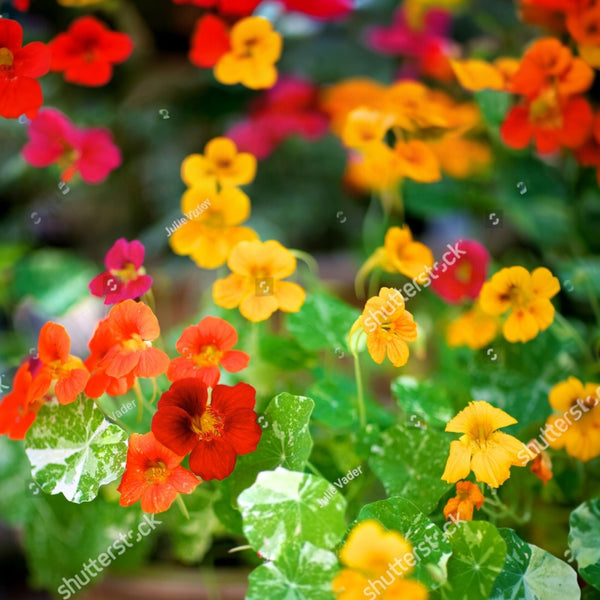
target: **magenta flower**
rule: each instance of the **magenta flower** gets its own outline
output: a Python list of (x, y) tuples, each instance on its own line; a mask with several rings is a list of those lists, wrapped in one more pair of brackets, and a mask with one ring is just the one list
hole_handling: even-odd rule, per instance
[(124, 238), (119, 238), (107, 253), (104, 260), (107, 270), (90, 281), (89, 286), (92, 295), (99, 297), (105, 296), (104, 305), (114, 304), (127, 299), (135, 299), (141, 296), (149, 290), (152, 284), (152, 278), (145, 274), (145, 270), (142, 264), (144, 259), (145, 249), (141, 242), (134, 240), (129, 242)]
[(328, 118), (318, 107), (318, 87), (300, 78), (287, 76), (280, 78), (276, 85), (257, 98), (250, 107), (247, 119), (236, 124), (226, 133), (226, 137), (233, 139), (240, 151), (250, 152), (260, 160), (270, 155), (284, 140), (293, 135), (300, 135), (310, 140), (315, 140), (324, 135), (328, 127)]
[(46, 167), (56, 163), (64, 169), (60, 179), (67, 183), (78, 171), (85, 182), (94, 184), (103, 181), (111, 171), (120, 165), (122, 161), (120, 149), (113, 143), (111, 132), (104, 128), (96, 128), (82, 129), (77, 127), (62, 113), (55, 109), (45, 109), (40, 111), (37, 118), (31, 121), (28, 127), (29, 140), (22, 151), (23, 158), (34, 167)]
[[(467, 298), (476, 299), (487, 276), (487, 269), (489, 261), (489, 255), (485, 247), (475, 240), (459, 240), (454, 246), (466, 253), (460, 257), (450, 256), (447, 261), (441, 260), (434, 263), (434, 268), (431, 273), (431, 288), (443, 299), (450, 304), (458, 303)], [(454, 262), (450, 264), (453, 258)]]

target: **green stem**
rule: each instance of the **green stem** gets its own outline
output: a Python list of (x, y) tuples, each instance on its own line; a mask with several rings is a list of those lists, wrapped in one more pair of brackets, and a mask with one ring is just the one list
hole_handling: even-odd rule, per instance
[(322, 478), (322, 479), (326, 479), (314, 465), (309, 461), (308, 461), (306, 466), (316, 475)]
[(564, 330), (573, 337), (584, 354), (589, 358), (591, 362), (594, 362), (594, 358), (591, 351), (579, 333), (568, 321), (563, 315), (556, 311), (555, 316), (555, 320), (560, 323)]
[(290, 253), (296, 258), (303, 261), (309, 269), (312, 274), (318, 275), (319, 269), (318, 262), (309, 254), (303, 251), (296, 249), (289, 249)]
[(187, 520), (191, 520), (190, 519), (189, 513), (181, 495), (182, 494), (177, 494), (177, 498), (176, 499), (180, 509), (182, 513)]
[(138, 404), (138, 414), (137, 421), (138, 423), (142, 421), (143, 416), (144, 404), (144, 400), (140, 385), (138, 380), (136, 377), (133, 389), (135, 394), (137, 398)]
[(126, 425), (116, 418), (110, 415), (102, 406), (97, 399), (92, 399), (95, 404), (104, 415), (107, 420), (112, 423), (120, 427), (130, 435), (136, 433)]
[(600, 305), (596, 296), (593, 288), (591, 279), (588, 273), (586, 273), (586, 278), (585, 278), (587, 294), (589, 302), (596, 320), (597, 324), (600, 325)]
[(363, 383), (358, 352), (355, 350), (353, 351), (355, 375), (357, 391), (357, 402), (359, 417), (359, 421), (361, 429), (365, 429), (366, 425), (366, 413), (364, 397)]

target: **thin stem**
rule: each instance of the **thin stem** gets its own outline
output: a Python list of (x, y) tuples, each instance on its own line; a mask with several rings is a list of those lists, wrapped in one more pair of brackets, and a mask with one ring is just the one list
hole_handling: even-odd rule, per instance
[(354, 365), (357, 393), (357, 401), (359, 416), (359, 421), (361, 429), (365, 429), (366, 425), (366, 412), (364, 398), (363, 384), (358, 351), (354, 350), (353, 352), (354, 358)]
[(303, 251), (296, 249), (289, 249), (290, 253), (296, 258), (303, 261), (314, 275), (318, 275), (319, 269), (318, 263), (314, 257), (307, 253)]
[(138, 414), (137, 421), (138, 423), (142, 421), (143, 416), (144, 404), (144, 400), (140, 385), (138, 380), (136, 377), (133, 389), (135, 394), (137, 398), (138, 404)]
[(149, 403), (152, 405), (154, 402), (158, 393), (158, 388), (156, 380), (156, 377), (152, 377), (151, 380), (152, 380), (153, 388), (153, 395)]
[(244, 545), (236, 547), (235, 547), (227, 551), (230, 555), (231, 554), (242, 551), (249, 550), (253, 550), (252, 546), (248, 545)]
[(136, 433), (126, 425), (116, 418), (110, 415), (102, 406), (97, 399), (92, 399), (95, 404), (103, 414), (108, 421), (120, 427), (130, 435)]
[(308, 461), (306, 466), (316, 475), (324, 479), (326, 479), (314, 465), (309, 461)]
[(182, 513), (187, 520), (191, 520), (190, 519), (189, 513), (182, 497), (181, 494), (177, 494), (177, 498), (176, 499), (180, 509)]

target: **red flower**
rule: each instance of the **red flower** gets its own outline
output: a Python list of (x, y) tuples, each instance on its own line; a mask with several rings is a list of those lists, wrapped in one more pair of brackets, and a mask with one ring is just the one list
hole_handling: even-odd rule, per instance
[(132, 374), (138, 377), (157, 377), (166, 371), (169, 361), (168, 356), (160, 350), (152, 347), (152, 343), (160, 334), (160, 328), (157, 318), (149, 307), (141, 303), (128, 299), (114, 306), (109, 313), (107, 320), (110, 330), (109, 334), (113, 337), (115, 343), (98, 364), (98, 368), (104, 369), (106, 374), (115, 378), (121, 378)]
[(0, 116), (7, 118), (17, 118), (23, 114), (30, 118), (34, 118), (43, 103), (42, 86), (35, 80), (48, 72), (50, 64), (50, 53), (45, 45), (40, 42), (33, 42), (22, 47), (23, 30), (20, 24), (13, 20), (2, 18), (0, 22)]
[(66, 33), (61, 33), (49, 43), (52, 58), (50, 67), (52, 71), (64, 71), (65, 80), (72, 83), (88, 86), (100, 86), (109, 82), (113, 73), (113, 64), (123, 63), (131, 54), (133, 50), (133, 43), (128, 35), (123, 33), (110, 31), (103, 23), (91, 16), (83, 16), (72, 23)]
[(19, 367), (15, 375), (12, 391), (7, 395), (0, 404), (0, 435), (8, 434), (9, 438), (15, 440), (24, 439), (26, 433), (36, 417), (39, 410), (47, 399), (43, 397), (34, 398), (31, 393), (31, 384), (34, 376), (41, 364), (38, 359), (30, 359)]
[(600, 113), (596, 113), (592, 127), (592, 135), (588, 141), (582, 146), (576, 150), (575, 154), (579, 163), (584, 166), (592, 166), (596, 167), (596, 177), (599, 187), (600, 185)]
[(430, 275), (432, 289), (443, 299), (449, 303), (458, 303), (467, 298), (476, 299), (481, 288), (486, 279), (489, 255), (485, 247), (474, 240), (459, 240), (460, 249), (467, 253), (456, 259), (452, 265), (444, 262), (433, 269)]
[(28, 11), (30, 6), (30, 0), (13, 0), (13, 5), (15, 9), (20, 11), (23, 12)]
[(81, 359), (70, 354), (70, 347), (71, 343), (69, 335), (63, 326), (53, 322), (47, 322), (41, 329), (38, 342), (39, 361), (43, 364), (32, 380), (31, 394), (32, 398), (41, 398), (53, 387), (57, 399), (60, 404), (68, 404), (74, 402), (85, 387), (89, 378), (89, 373)]
[(252, 103), (247, 119), (235, 125), (226, 133), (226, 137), (233, 139), (239, 149), (251, 153), (259, 159), (267, 158), (284, 140), (293, 135), (300, 135), (310, 140), (315, 140), (324, 135), (328, 127), (328, 118), (319, 108), (319, 95), (318, 88), (309, 82), (295, 77), (282, 77), (274, 86)]
[(119, 238), (107, 253), (104, 260), (107, 271), (100, 274), (90, 281), (89, 286), (91, 293), (98, 297), (106, 296), (104, 300), (104, 305), (115, 304), (126, 299), (134, 299), (140, 297), (149, 290), (152, 284), (152, 278), (146, 274), (143, 265), (145, 249), (141, 242), (134, 240), (129, 242), (124, 238)]
[(231, 350), (237, 342), (238, 337), (235, 328), (221, 318), (207, 316), (195, 326), (190, 326), (185, 329), (176, 344), (177, 351), (184, 356), (171, 361), (166, 375), (170, 381), (192, 377), (196, 377), (208, 387), (214, 387), (220, 379), (219, 365), (229, 372), (237, 372), (247, 367), (250, 357), (244, 352), (237, 350)]
[(191, 40), (191, 48), (189, 54), (190, 61), (195, 65), (202, 68), (209, 68), (214, 66), (225, 53), (231, 49), (229, 34), (229, 29), (226, 23), (220, 18), (211, 14), (207, 14), (197, 20)]
[(177, 4), (189, 4), (205, 8), (210, 8), (215, 9), (221, 14), (242, 17), (250, 15), (262, 0), (173, 0)]
[(144, 512), (151, 513), (158, 513), (166, 511), (177, 497), (178, 493), (190, 494), (201, 482), (191, 473), (180, 465), (183, 457), (175, 454), (156, 440), (153, 432), (142, 435), (133, 433), (130, 437), (125, 471), (118, 489), (121, 494), (119, 502), (120, 506), (129, 506), (141, 499), (141, 507)]
[(68, 182), (78, 170), (83, 180), (89, 183), (98, 183), (105, 179), (112, 170), (121, 164), (121, 154), (118, 148), (113, 144), (111, 132), (103, 128), (92, 128), (85, 130), (75, 127), (65, 115), (56, 109), (44, 109), (28, 126), (29, 141), (22, 150), (23, 158), (34, 167), (46, 167), (56, 163), (67, 166), (61, 177), (62, 181)]
[(323, 20), (340, 18), (345, 16), (353, 10), (353, 0), (280, 0), (288, 10), (301, 12), (316, 18), (323, 19)]
[(158, 410), (152, 421), (152, 430), (158, 440), (177, 454), (184, 455), (191, 452), (190, 459), (190, 469), (204, 480), (217, 479), (221, 480), (230, 475), (235, 466), (237, 455), (243, 455), (255, 450), (260, 439), (261, 429), (256, 420), (257, 416), (253, 409), (255, 404), (255, 390), (249, 384), (239, 383), (232, 387), (221, 385), (214, 386), (209, 404), (207, 387), (197, 378), (174, 381), (169, 390), (163, 394), (158, 404)]

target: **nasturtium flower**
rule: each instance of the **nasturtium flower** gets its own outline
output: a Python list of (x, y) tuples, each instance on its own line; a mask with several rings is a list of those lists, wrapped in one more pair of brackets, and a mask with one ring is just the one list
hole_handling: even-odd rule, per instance
[(426, 183), (441, 180), (440, 164), (436, 154), (429, 145), (420, 140), (411, 140), (409, 141), (397, 141), (394, 147), (394, 153), (398, 178), (407, 178)]
[(208, 13), (197, 20), (194, 29), (191, 40), (191, 46), (188, 56), (193, 65), (203, 68), (212, 68), (226, 52), (230, 51), (229, 28), (226, 22), (218, 16)]
[(113, 336), (114, 344), (97, 366), (105, 370), (106, 374), (115, 378), (122, 378), (131, 373), (138, 377), (157, 377), (166, 371), (169, 363), (169, 357), (162, 351), (152, 346), (152, 342), (160, 336), (160, 329), (158, 320), (150, 308), (144, 304), (128, 299), (113, 306), (108, 315), (107, 322), (110, 328), (109, 335)]
[(270, 88), (276, 83), (278, 74), (275, 64), (280, 58), (282, 50), (282, 37), (278, 32), (274, 31), (271, 23), (263, 17), (247, 17), (235, 23), (230, 32), (230, 39), (231, 49), (222, 56), (214, 67), (214, 75), (219, 82), (230, 85), (240, 83), (249, 88), (253, 89)]
[(446, 333), (447, 343), (449, 347), (466, 346), (474, 350), (480, 349), (488, 345), (496, 336), (500, 329), (501, 323), (499, 317), (490, 315), (482, 311), (478, 301), (473, 306), (473, 307), (452, 321), (448, 326)]
[(487, 282), (482, 287), (479, 298), (480, 307), (486, 313), (494, 316), (503, 314), (510, 311), (502, 329), (504, 337), (510, 342), (526, 342), (536, 337), (540, 331), (547, 329), (553, 321), (555, 310), (550, 300), (561, 288), (558, 280), (546, 267), (540, 267), (529, 273), (523, 266), (514, 266), (500, 270)]
[(152, 430), (158, 440), (177, 454), (184, 455), (191, 453), (189, 461), (190, 469), (204, 480), (223, 479), (232, 473), (238, 456), (255, 451), (263, 431), (257, 422), (257, 416), (253, 409), (255, 405), (255, 389), (246, 383), (239, 383), (234, 386), (217, 385), (211, 390), (210, 401), (207, 387), (199, 378), (189, 378), (175, 381), (161, 397), (157, 405), (158, 409), (152, 420)]
[[(414, 569), (414, 557), (412, 545), (397, 531), (386, 531), (379, 522), (373, 519), (369, 519), (360, 522), (352, 529), (339, 553), (343, 568), (332, 581), (332, 589), (338, 600), (358, 600), (367, 596), (367, 589), (372, 585), (379, 596), (383, 587), (382, 600), (389, 599), (424, 600), (428, 598), (427, 588), (418, 581), (406, 578)], [(375, 589), (373, 580), (377, 580), (379, 584)], [(396, 569), (399, 565), (401, 569), (400, 575)], [(374, 598), (376, 592), (370, 591)]]
[(466, 481), (460, 481), (456, 483), (456, 496), (448, 500), (443, 510), (444, 515), (446, 519), (452, 518), (456, 521), (471, 521), (473, 518), (473, 508), (479, 510), (484, 503), (485, 499), (478, 486), (472, 482)]
[(208, 387), (214, 387), (220, 379), (219, 365), (229, 372), (237, 372), (247, 367), (250, 357), (244, 352), (232, 349), (237, 342), (238, 337), (235, 329), (232, 325), (220, 318), (207, 316), (197, 324), (185, 328), (182, 334), (176, 343), (176, 349), (182, 356), (172, 360), (167, 371), (167, 376), (170, 381), (192, 377), (196, 377)]
[(149, 432), (143, 435), (134, 433), (130, 436), (125, 469), (118, 490), (120, 494), (119, 504), (124, 507), (129, 506), (141, 500), (141, 510), (148, 513), (160, 513), (166, 511), (176, 499), (179, 493), (191, 494), (201, 481), (189, 471), (180, 465), (184, 457), (176, 454), (157, 441), (153, 433)]
[(36, 117), (43, 102), (42, 88), (37, 79), (47, 73), (50, 67), (50, 53), (47, 47), (41, 42), (32, 42), (22, 47), (23, 30), (19, 22), (1, 17), (0, 22), (0, 116), (7, 118), (17, 118), (23, 114), (32, 119)]
[(537, 455), (532, 460), (530, 466), (530, 472), (542, 481), (545, 486), (549, 480), (553, 478), (552, 463), (551, 459), (548, 453), (540, 447), (538, 449), (536, 440), (531, 440), (527, 445), (529, 449)]
[(485, 247), (475, 240), (462, 239), (459, 246), (467, 253), (451, 265), (445, 262), (439, 265), (431, 271), (431, 287), (441, 298), (450, 303), (458, 303), (466, 299), (476, 299), (486, 278), (489, 256)]
[(104, 261), (107, 270), (93, 278), (89, 284), (89, 289), (94, 296), (101, 297), (105, 296), (104, 305), (115, 304), (126, 299), (135, 299), (146, 293), (152, 285), (152, 278), (146, 274), (143, 265), (145, 249), (141, 242), (137, 240), (128, 241), (124, 238), (119, 238), (108, 251)]
[(57, 0), (58, 4), (63, 5), (61, 6), (76, 7), (85, 6), (99, 3), (105, 0)]
[(124, 62), (131, 54), (133, 50), (133, 43), (130, 37), (124, 33), (111, 31), (99, 20), (91, 16), (84, 16), (75, 20), (66, 32), (61, 33), (48, 44), (52, 57), (50, 69), (55, 72), (64, 72), (64, 77), (67, 82), (87, 86), (102, 86), (109, 82), (113, 73), (113, 65)]
[(192, 154), (185, 158), (181, 166), (181, 176), (185, 184), (191, 188), (208, 183), (225, 187), (245, 185), (253, 181), (256, 173), (257, 163), (256, 159), (252, 154), (244, 152), (238, 152), (236, 145), (233, 141), (225, 137), (218, 137), (209, 141), (204, 148), (204, 155)]
[(90, 375), (81, 359), (70, 354), (71, 339), (63, 326), (53, 322), (46, 322), (40, 331), (38, 343), (39, 360), (43, 363), (33, 378), (31, 393), (33, 398), (40, 398), (50, 391), (53, 391), (60, 404), (68, 404), (74, 402), (79, 394), (84, 390)]
[(545, 428), (545, 437), (552, 448), (557, 449), (564, 448), (569, 455), (585, 462), (600, 456), (600, 383), (588, 383), (584, 385), (580, 380), (574, 377), (570, 377), (565, 381), (561, 381), (550, 390), (549, 397), (550, 406), (558, 413), (548, 417)]
[(42, 364), (38, 359), (29, 358), (18, 369), (14, 378), (12, 390), (0, 401), (0, 435), (8, 435), (9, 439), (16, 440), (24, 439), (25, 435), (37, 416), (40, 408), (48, 399), (42, 395), (37, 397), (32, 395), (32, 380)]
[(238, 17), (250, 15), (262, 0), (172, 0), (177, 4), (188, 4), (200, 7), (216, 10), (218, 13), (230, 16)]
[(225, 187), (216, 193), (213, 183), (205, 181), (187, 190), (182, 197), (181, 208), (183, 213), (191, 216), (169, 236), (169, 243), (176, 254), (189, 256), (200, 268), (211, 269), (216, 268), (224, 264), (232, 251), (240, 242), (256, 240), (258, 236), (252, 229), (241, 225), (250, 216), (250, 201), (247, 195), (235, 187)]
[(350, 340), (359, 329), (365, 332), (367, 339), (367, 348), (370, 355), (376, 363), (381, 364), (385, 358), (386, 354), (392, 364), (396, 367), (405, 365), (409, 357), (409, 348), (406, 342), (411, 342), (417, 340), (417, 326), (411, 313), (405, 310), (405, 303), (399, 290), (382, 287), (378, 295), (371, 298), (366, 302), (363, 312), (353, 325), (350, 332)]
[(282, 280), (293, 274), (296, 268), (296, 260), (292, 253), (275, 240), (269, 240), (263, 243), (259, 241), (244, 241), (235, 246), (229, 256), (227, 263), (232, 273), (224, 279), (217, 280), (213, 287), (213, 299), (217, 305), (230, 309), (239, 307), (240, 313), (247, 319), (254, 322), (266, 320), (277, 310), (288, 312), (297, 312), (304, 302), (305, 292), (298, 284)]
[(442, 137), (428, 142), (429, 146), (437, 156), (441, 170), (452, 178), (459, 179), (467, 178), (483, 170), (492, 163), (492, 151), (488, 144), (480, 140), (451, 135), (446, 135)]
[(61, 180), (68, 183), (78, 171), (85, 182), (94, 184), (102, 182), (122, 161), (121, 152), (113, 141), (111, 132), (104, 128), (94, 128), (82, 129), (77, 127), (62, 113), (55, 109), (42, 109), (36, 118), (30, 122), (27, 131), (30, 139), (22, 151), (23, 158), (34, 167), (45, 167), (56, 164), (63, 169)]
[(365, 153), (369, 152), (371, 148), (375, 146), (386, 145), (384, 139), (387, 132), (394, 124), (394, 120), (393, 116), (371, 108), (365, 107), (361, 107), (354, 110), (348, 114), (341, 138), (346, 147), (358, 149)]
[(24, 12), (29, 10), (30, 6), (30, 0), (13, 0), (13, 7), (17, 10)]
[(343, 17), (349, 14), (354, 9), (354, 0), (280, 0), (288, 11), (297, 11), (322, 20), (331, 20)]
[(523, 460), (520, 455), (531, 456), (531, 451), (515, 437), (496, 430), (517, 423), (515, 419), (501, 409), (495, 407), (484, 401), (474, 401), (456, 415), (446, 426), (445, 431), (464, 434), (459, 439), (451, 442), (449, 456), (441, 479), (451, 484), (467, 477), (472, 469), (477, 481), (486, 483), (496, 489), (509, 478), (511, 466), (523, 466)]
[(481, 60), (476, 59), (452, 60), (451, 65), (457, 79), (463, 88), (472, 91), (476, 91), (487, 89), (506, 91), (512, 91), (511, 83), (513, 75), (518, 71), (520, 64), (520, 60), (504, 57), (495, 60), (491, 63)]

